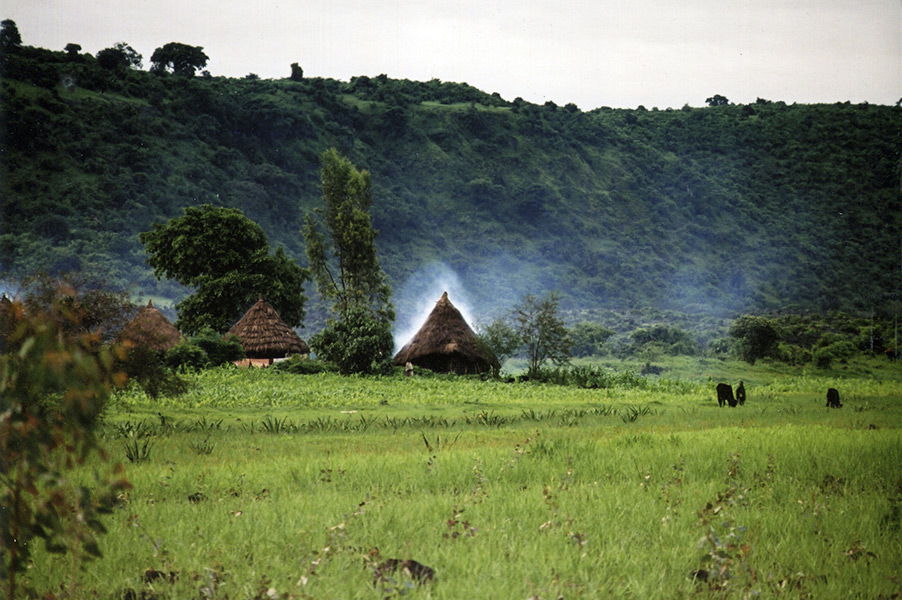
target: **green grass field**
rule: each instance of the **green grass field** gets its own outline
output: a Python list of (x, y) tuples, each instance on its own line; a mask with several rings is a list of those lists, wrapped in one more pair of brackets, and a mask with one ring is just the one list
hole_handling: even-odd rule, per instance
[[(192, 376), (194, 386), (184, 397), (152, 401), (133, 389), (119, 394), (106, 417), (103, 434), (112, 459), (123, 462), (133, 487), (105, 523), (101, 561), (36, 551), (29, 581), (38, 591), (83, 598), (542, 598), (898, 598), (902, 590), (902, 383), (898, 366), (866, 361), (829, 373), (780, 370), (766, 365), (680, 360), (660, 377), (596, 389), (430, 377), (368, 379), (223, 369)], [(721, 373), (735, 386), (744, 377), (750, 398), (744, 407), (718, 408), (713, 387)], [(434, 570), (434, 578), (420, 582), (417, 569), (378, 570), (390, 558), (414, 560)], [(845, 406), (837, 410), (824, 407), (827, 387), (839, 388)]]

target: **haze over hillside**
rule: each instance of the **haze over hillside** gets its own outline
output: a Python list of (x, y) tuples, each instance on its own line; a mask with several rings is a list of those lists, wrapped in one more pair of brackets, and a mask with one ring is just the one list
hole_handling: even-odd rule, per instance
[(192, 205), (207, 203), (239, 207), (303, 265), (302, 215), (320, 204), (320, 153), (333, 146), (372, 174), (378, 249), (399, 301), (399, 315), (413, 310), (403, 291), (430, 286), (447, 273), (481, 315), (509, 307), (527, 293), (560, 292), (567, 310), (654, 308), (720, 315), (753, 310), (884, 310), (902, 298), (902, 223), (900, 211), (900, 108), (865, 104), (787, 105), (779, 100), (678, 110), (579, 110), (576, 106), (538, 105), (488, 94), (464, 84), (357, 77), (348, 82), (326, 79), (272, 80), (183, 77), (100, 67), (92, 56), (23, 47), (3, 58), (2, 103), (4, 124), (0, 218), (0, 269), (21, 276), (42, 267), (57, 270), (82, 268), (142, 292), (175, 297), (184, 291), (152, 277), (136, 234)]

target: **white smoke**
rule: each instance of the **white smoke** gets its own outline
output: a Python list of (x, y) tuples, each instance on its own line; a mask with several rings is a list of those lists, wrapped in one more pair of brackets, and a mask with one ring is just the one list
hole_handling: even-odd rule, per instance
[(451, 302), (460, 312), (470, 326), (474, 326), (472, 303), (457, 274), (447, 264), (436, 262), (425, 266), (412, 275), (401, 287), (395, 289), (395, 301), (397, 312), (394, 335), (395, 347), (396, 352), (411, 340), (426, 320), (444, 292), (447, 292)]

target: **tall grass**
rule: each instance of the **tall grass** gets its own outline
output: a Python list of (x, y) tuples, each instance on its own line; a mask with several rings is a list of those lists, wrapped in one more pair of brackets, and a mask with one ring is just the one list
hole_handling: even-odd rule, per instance
[[(676, 386), (677, 393), (631, 389), (589, 390), (552, 386), (510, 385), (459, 380), (349, 379), (327, 376), (270, 379), (261, 371), (199, 375), (193, 397), (155, 407), (135, 396), (120, 398), (118, 411), (107, 418), (110, 449), (136, 429), (155, 441), (149, 458), (125, 467), (134, 486), (108, 521), (103, 560), (82, 571), (68, 558), (37, 552), (31, 578), (37, 591), (55, 590), (63, 577), (77, 577), (82, 597), (235, 598), (470, 598), (891, 597), (898, 592), (898, 556), (902, 556), (901, 385), (863, 387), (859, 401), (844, 395), (844, 409), (828, 410), (813, 393), (826, 386), (823, 380), (774, 381), (770, 398), (756, 385), (746, 407), (720, 409), (704, 383)], [(387, 558), (412, 559), (435, 570), (435, 579), (422, 583), (402, 570), (378, 577)], [(297, 399), (279, 406), (259, 404), (273, 396)], [(235, 401), (248, 391), (247, 407)]]

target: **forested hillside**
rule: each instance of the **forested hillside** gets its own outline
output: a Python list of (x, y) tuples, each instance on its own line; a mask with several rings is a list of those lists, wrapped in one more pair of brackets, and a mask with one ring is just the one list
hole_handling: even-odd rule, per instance
[(305, 261), (300, 230), (304, 213), (320, 204), (320, 155), (331, 146), (372, 173), (375, 221), (382, 264), (396, 287), (437, 262), (453, 268), (474, 301), (486, 309), (506, 307), (525, 293), (560, 292), (565, 309), (647, 308), (722, 314), (756, 310), (883, 310), (902, 299), (902, 195), (900, 191), (901, 108), (871, 105), (793, 105), (761, 99), (755, 104), (676, 109), (592, 110), (503, 99), (463, 84), (358, 76), (349, 82), (286, 76), (284, 80), (236, 79), (151, 73), (122, 66), (104, 68), (90, 55), (21, 46), (5, 53), (2, 60), (2, 160), (0, 180), (0, 270), (20, 276), (41, 268), (61, 270), (83, 269), (154, 294), (175, 296), (181, 291), (152, 277), (136, 234), (202, 203), (239, 207), (303, 265)]

